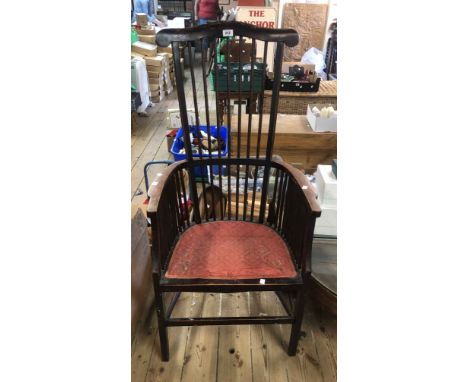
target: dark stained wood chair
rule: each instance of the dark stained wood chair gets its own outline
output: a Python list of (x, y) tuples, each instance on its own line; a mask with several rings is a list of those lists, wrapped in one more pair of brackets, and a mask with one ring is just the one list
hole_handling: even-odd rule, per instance
[[(153, 276), (162, 358), (164, 362), (169, 359), (167, 326), (250, 324), (292, 324), (288, 353), (295, 356), (299, 337), (304, 307), (304, 293), (311, 271), (311, 252), (315, 221), (321, 212), (314, 192), (307, 178), (301, 172), (272, 154), (273, 152), (282, 61), (284, 45), (293, 46), (298, 42), (298, 34), (292, 29), (266, 29), (239, 22), (228, 22), (184, 29), (164, 29), (157, 34), (156, 41), (162, 47), (172, 44), (178, 100), (187, 159), (175, 162), (158, 175), (150, 187), (147, 215), (151, 223), (153, 242), (152, 248)], [(209, 102), (209, 87), (206, 70), (206, 51), (202, 51), (202, 73), (197, 78), (191, 51), (189, 59), (191, 93), (184, 90), (183, 69), (180, 63), (179, 44), (205, 39), (214, 39), (218, 42), (228, 34), (242, 41), (238, 45), (241, 50), (243, 38), (252, 39), (251, 65), (243, 75), (246, 80), (254, 78), (254, 64), (267, 61), (268, 49), (274, 50), (274, 80), (270, 117), (262, 114), (266, 68), (261, 66), (258, 105), (260, 133), (263, 117), (269, 118), (268, 138), (262, 142), (262, 134), (251, 134), (253, 109), (248, 110), (248, 133), (241, 143), (241, 105), (234, 105), (234, 111), (229, 107), (222, 118), (218, 102)], [(172, 317), (172, 311), (181, 292), (235, 293), (249, 291), (276, 291), (288, 315), (280, 316), (233, 317)], [(215, 126), (207, 131), (209, 136), (207, 142), (211, 146), (211, 135), (219, 136), (222, 125), (227, 129), (227, 153), (223, 157), (220, 149), (204, 157), (197, 157), (190, 142), (190, 135), (199, 136), (200, 125)], [(238, 99), (241, 88), (240, 82), (233, 84), (243, 64), (229, 62), (229, 51), (226, 57), (228, 102)], [(196, 126), (188, 126), (186, 93), (194, 100)], [(206, 202), (215, 200), (214, 190), (224, 193), (222, 208), (211, 208)], [(215, 56), (213, 79), (215, 86), (221, 81), (221, 68)], [(238, 136), (231, 135), (231, 115), (238, 112)], [(163, 303), (163, 293), (175, 292), (172, 300), (166, 307)], [(231, 152), (231, 141), (237, 139), (237, 152)], [(196, 82), (202, 89), (202, 96), (197, 98)], [(249, 81), (249, 91), (253, 93), (254, 81)], [(257, 47), (262, 52), (261, 61), (257, 59)], [(210, 119), (211, 107), (216, 117)], [(198, 153), (203, 151), (199, 141)]]

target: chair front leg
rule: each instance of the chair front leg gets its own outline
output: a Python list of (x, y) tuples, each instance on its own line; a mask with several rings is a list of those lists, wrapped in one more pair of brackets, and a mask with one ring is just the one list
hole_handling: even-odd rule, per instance
[(292, 356), (296, 355), (297, 347), (300, 336), (300, 331), (303, 317), (305, 300), (305, 285), (298, 290), (295, 303), (294, 314), (295, 319), (292, 325), (288, 350), (288, 355)]
[(161, 358), (163, 362), (169, 361), (169, 354), (168, 333), (165, 318), (165, 313), (163, 301), (162, 297), (162, 293), (159, 287), (159, 274), (153, 274), (153, 281), (155, 293), (155, 302), (158, 321), (158, 328), (160, 340)]

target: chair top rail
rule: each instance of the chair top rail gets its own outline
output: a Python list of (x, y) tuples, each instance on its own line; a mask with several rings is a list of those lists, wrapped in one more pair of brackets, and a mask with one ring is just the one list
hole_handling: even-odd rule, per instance
[(234, 21), (224, 22), (211, 23), (206, 25), (187, 28), (169, 28), (160, 30), (156, 36), (156, 41), (159, 46), (166, 47), (173, 42), (188, 42), (197, 40), (202, 38), (225, 37), (225, 30), (233, 30), (229, 35), (240, 36), (268, 42), (282, 42), (291, 47), (297, 45), (299, 38), (298, 33), (293, 29), (275, 29), (259, 27), (247, 23)]

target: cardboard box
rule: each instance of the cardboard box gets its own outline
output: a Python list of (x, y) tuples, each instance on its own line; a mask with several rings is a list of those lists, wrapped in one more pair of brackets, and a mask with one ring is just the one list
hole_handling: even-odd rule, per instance
[(158, 79), (163, 77), (162, 73), (158, 72), (154, 72), (154, 71), (147, 70), (148, 76), (150, 78), (158, 78)]
[(321, 207), (322, 212), (320, 217), (316, 221), (315, 227), (314, 234), (319, 235), (324, 235), (337, 236), (337, 211), (336, 207), (330, 207), (325, 205)]
[(131, 57), (134, 58), (134, 57), (139, 58), (145, 59), (147, 57), (139, 53), (132, 51), (131, 53)]
[(159, 52), (158, 56), (164, 57), (164, 58), (167, 62), (168, 66), (172, 60), (173, 62), (173, 55), (171, 53), (163, 52), (161, 54), (161, 49), (165, 49), (160, 47), (159, 48)]
[(149, 28), (145, 29), (136, 29), (138, 35), (156, 35), (156, 29), (155, 31), (154, 26), (150, 26)]
[[(152, 72), (156, 74), (162, 74), (164, 72), (164, 68), (161, 66), (159, 66), (147, 65), (147, 70), (148, 72)], [(146, 59), (145, 62), (146, 64)]]
[(289, 72), (289, 67), (296, 65), (303, 67), (304, 67), (304, 72), (313, 71), (314, 73), (315, 69), (315, 65), (311, 64), (306, 64), (299, 62), (295, 61), (297, 62), (289, 61), (291, 62), (283, 62), (282, 65), (282, 73), (284, 73), (288, 74)]
[(163, 81), (164, 80), (163, 76), (159, 75), (161, 74), (151, 72), (147, 72), (148, 74), (148, 78), (149, 78), (155, 79)]
[[(162, 67), (163, 65), (164, 59), (161, 57), (158, 56), (154, 57), (144, 57), (147, 68), (148, 66), (155, 67)], [(157, 69), (152, 69), (155, 70)]]
[(138, 42), (133, 43), (131, 47), (133, 53), (134, 52), (139, 53), (145, 56), (152, 57), (156, 57), (157, 53), (157, 47), (156, 45), (140, 41), (136, 41)]
[(152, 93), (151, 100), (153, 102), (158, 103), (164, 99), (165, 97), (164, 93), (156, 93), (153, 95)]
[(149, 84), (149, 87), (151, 92), (155, 92), (160, 90), (160, 84)]
[(153, 35), (140, 35), (139, 37), (138, 35), (138, 40), (144, 42), (148, 43), (155, 44), (155, 36)]
[(306, 117), (308, 121), (311, 128), (316, 132), (337, 132), (337, 117), (333, 116), (328, 118), (316, 117), (312, 111), (310, 105), (308, 105)]
[(333, 173), (332, 166), (330, 165), (318, 165), (316, 175), (316, 181), (315, 183), (320, 204), (329, 207), (336, 207), (337, 199), (337, 180)]
[(149, 84), (152, 85), (159, 85), (161, 87), (163, 83), (163, 80), (161, 78), (157, 78), (149, 77), (148, 80)]
[(179, 130), (177, 129), (170, 129), (166, 135), (167, 149), (170, 154), (171, 152), (171, 148), (177, 132)]
[(159, 51), (162, 52), (172, 54), (172, 48), (170, 45), (167, 47), (159, 47)]
[(147, 26), (148, 22), (148, 19), (146, 14), (144, 13), (136, 13), (136, 17), (137, 25), (143, 26)]
[[(179, 129), (182, 125), (181, 126), (180, 114), (180, 110), (178, 109), (168, 109), (168, 115), (169, 123), (167, 127), (169, 129)], [(187, 113), (188, 121), (189, 125), (195, 125), (196, 123), (195, 112), (194, 108), (189, 108), (188, 110), (187, 108)]]
[(150, 82), (150, 84), (158, 84), (162, 86), (163, 82), (164, 84), (164, 79), (162, 77), (155, 75), (148, 74), (148, 80), (152, 80), (148, 82)]

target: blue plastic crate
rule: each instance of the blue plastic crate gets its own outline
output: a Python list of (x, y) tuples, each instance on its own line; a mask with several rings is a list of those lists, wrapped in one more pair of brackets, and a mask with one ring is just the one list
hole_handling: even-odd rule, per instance
[[(177, 132), (171, 148), (171, 152), (173, 155), (175, 160), (178, 161), (183, 160), (187, 158), (187, 154), (180, 154), (180, 150), (184, 148), (183, 137), (183, 130), (181, 127)], [(220, 126), (219, 131), (220, 135), (223, 140), (225, 144), (225, 148), (221, 153), (221, 157), (227, 157), (228, 151), (228, 139), (227, 128), (223, 126)], [(209, 166), (196, 166), (194, 172), (196, 177), (202, 177), (206, 178), (208, 173), (206, 168)], [(210, 126), (210, 132), (211, 136), (217, 138), (218, 136), (218, 130), (217, 126)], [(195, 139), (198, 137), (197, 130), (197, 126), (190, 126), (190, 131)], [(213, 165), (212, 168), (213, 174), (218, 175), (219, 173), (219, 165)], [(209, 154), (193, 154), (194, 158), (202, 157), (203, 158), (209, 158)], [(207, 126), (200, 126), (200, 130), (208, 133)], [(219, 154), (212, 154), (212, 158), (217, 159)], [(224, 170), (222, 173), (224, 174)]]

